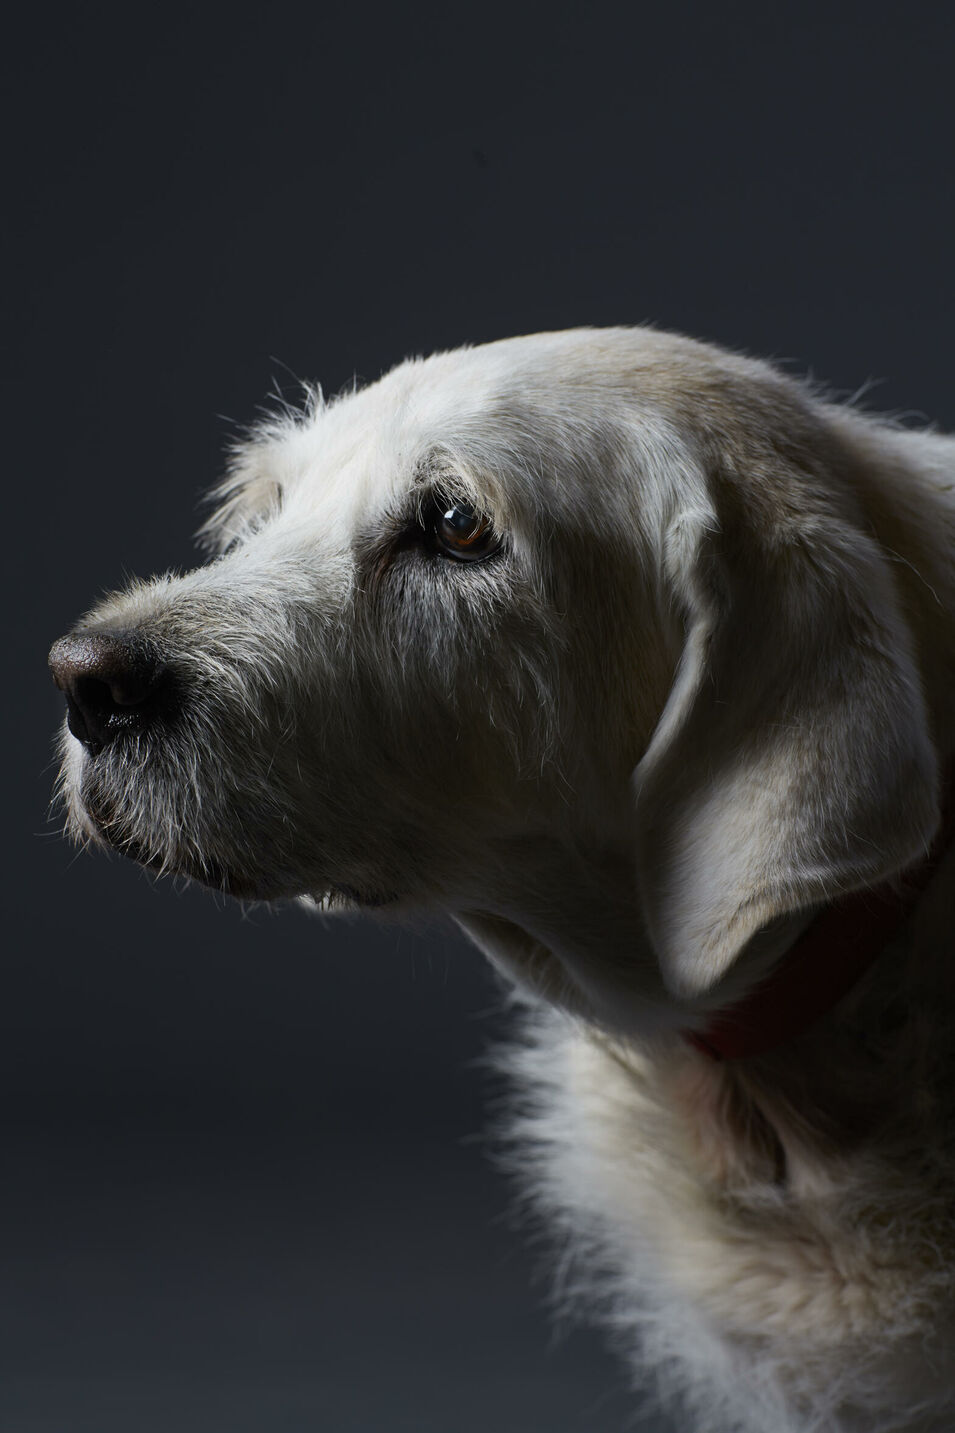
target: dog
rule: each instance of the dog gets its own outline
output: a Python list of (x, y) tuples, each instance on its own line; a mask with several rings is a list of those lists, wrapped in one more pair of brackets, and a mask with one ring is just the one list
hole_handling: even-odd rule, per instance
[(246, 900), (301, 900), (320, 910), (448, 911), (514, 988), (523, 1031), (507, 1061), (518, 1090), (508, 1138), (533, 1199), (568, 1245), (575, 1270), (568, 1286), (606, 1320), (646, 1383), (698, 1433), (913, 1432), (955, 1427), (955, 1068), (951, 820), (943, 815), (955, 734), (955, 440), (865, 415), (758, 361), (650, 328), (538, 334), (408, 361), (371, 386), (270, 417), (238, 444), (202, 535), (213, 560), (108, 597), (51, 649), (51, 670), (67, 701), (60, 786), (71, 834)]

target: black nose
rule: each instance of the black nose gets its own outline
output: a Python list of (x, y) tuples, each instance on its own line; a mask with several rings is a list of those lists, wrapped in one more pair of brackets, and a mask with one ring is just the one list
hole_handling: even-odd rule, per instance
[(134, 632), (101, 629), (77, 632), (56, 641), (49, 654), (49, 665), (55, 682), (67, 699), (69, 729), (95, 756), (122, 732), (144, 730), (169, 698), (169, 681), (155, 647)]

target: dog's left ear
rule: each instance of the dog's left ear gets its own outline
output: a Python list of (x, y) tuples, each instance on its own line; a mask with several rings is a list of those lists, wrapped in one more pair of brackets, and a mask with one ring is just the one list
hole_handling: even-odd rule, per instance
[(685, 999), (700, 996), (721, 979), (751, 938), (769, 923), (900, 871), (925, 851), (938, 824), (937, 767), (912, 647), (886, 557), (855, 513), (848, 491), (790, 466), (767, 475), (721, 472), (707, 480), (704, 500), (679, 504), (665, 540), (666, 586), (684, 618), (685, 645), (673, 688), (649, 747), (635, 773), (639, 884), (647, 927), (669, 989)]

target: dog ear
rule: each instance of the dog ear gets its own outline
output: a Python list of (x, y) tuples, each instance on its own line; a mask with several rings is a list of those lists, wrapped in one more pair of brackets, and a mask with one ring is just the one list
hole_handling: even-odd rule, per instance
[(858, 521), (847, 493), (790, 467), (770, 479), (723, 472), (709, 481), (705, 501), (686, 504), (670, 524), (664, 546), (669, 594), (683, 614), (685, 642), (671, 694), (635, 776), (639, 883), (647, 926), (669, 988), (683, 998), (703, 995), (723, 976), (751, 938), (770, 923), (900, 870), (924, 852), (938, 823), (937, 769), (909, 633), (902, 617), (886, 557)]
[(281, 503), (281, 488), (274, 475), (273, 439), (271, 430), (265, 429), (254, 437), (233, 446), (227, 473), (205, 498), (203, 503), (212, 510), (196, 534), (197, 544), (211, 556), (218, 556), (228, 550), (233, 543), (246, 537), (268, 516), (278, 510)]

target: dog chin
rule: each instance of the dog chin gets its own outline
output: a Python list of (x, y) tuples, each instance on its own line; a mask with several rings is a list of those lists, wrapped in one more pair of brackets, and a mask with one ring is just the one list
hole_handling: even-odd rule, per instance
[(268, 902), (290, 897), (294, 893), (276, 883), (267, 882), (260, 876), (250, 876), (245, 873), (211, 865), (202, 867), (183, 864), (171, 869), (170, 873), (189, 878), (206, 887), (241, 901)]
[(107, 792), (84, 770), (78, 784), (77, 796), (71, 800), (71, 824), (78, 839), (91, 841), (116, 852), (156, 875), (186, 878), (203, 886), (241, 901), (264, 902), (299, 899), (312, 909), (327, 913), (378, 910), (399, 904), (403, 898), (395, 891), (324, 880), (303, 891), (303, 884), (271, 878), (260, 872), (252, 874), (217, 861), (164, 855), (149, 843), (123, 834), (115, 819)]
[(110, 821), (90, 801), (84, 801), (81, 809), (72, 813), (77, 834), (130, 860), (155, 875), (188, 878), (208, 888), (244, 901), (271, 901), (298, 894), (264, 878), (259, 874), (253, 876), (215, 862), (165, 857), (146, 843), (118, 834)]
[(335, 885), (301, 895), (297, 898), (310, 910), (323, 914), (350, 913), (361, 911), (378, 911), (401, 905), (403, 899), (398, 893), (360, 889), (350, 885)]
[(299, 898), (313, 908), (327, 913), (375, 910), (396, 904), (400, 898), (394, 893), (358, 889), (352, 886), (327, 886), (317, 893), (303, 894), (300, 888), (266, 877), (261, 873), (251, 874), (215, 862), (164, 858), (133, 839), (120, 839), (111, 835), (109, 826), (101, 824), (87, 809), (87, 820), (97, 841), (156, 875), (186, 878), (209, 889), (244, 902), (269, 902)]
[(133, 841), (113, 842), (106, 839), (110, 847), (147, 870), (159, 875), (186, 878), (207, 888), (241, 901), (270, 902), (295, 894), (277, 884), (266, 880), (260, 875), (253, 876), (215, 863), (183, 860), (166, 860)]

